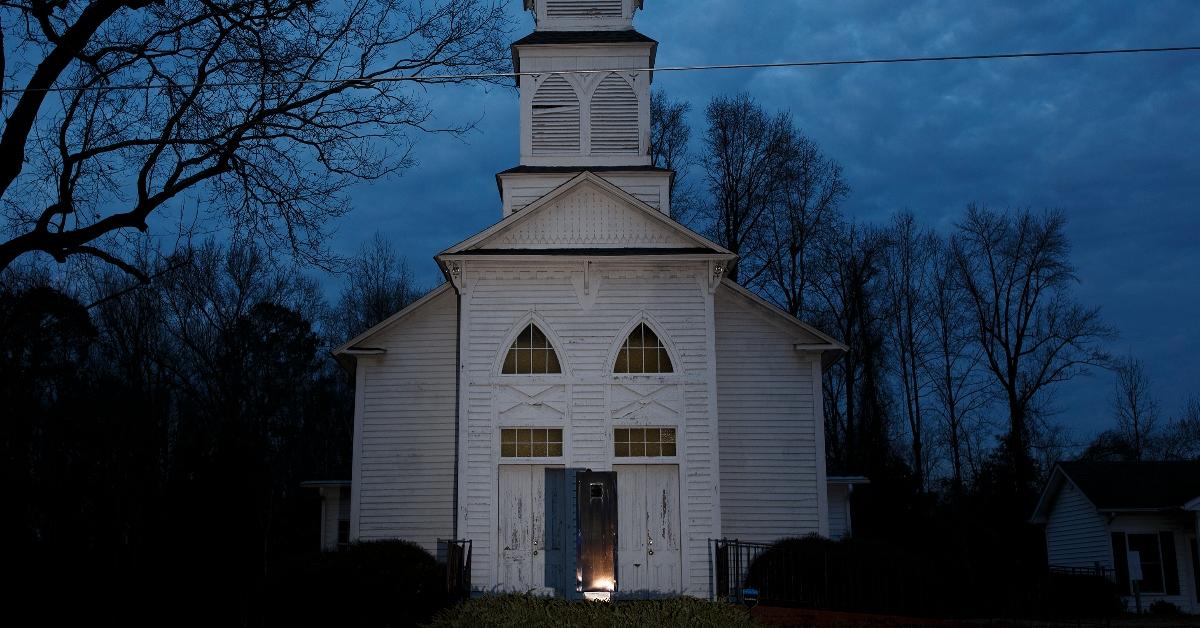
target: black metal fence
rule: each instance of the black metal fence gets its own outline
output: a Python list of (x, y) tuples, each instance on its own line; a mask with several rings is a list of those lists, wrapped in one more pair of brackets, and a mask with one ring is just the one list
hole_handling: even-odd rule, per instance
[(446, 547), (446, 591), (452, 599), (464, 599), (469, 598), (471, 593), (472, 543), (471, 539), (459, 539), (457, 540), (439, 540), (440, 543), (444, 543)]

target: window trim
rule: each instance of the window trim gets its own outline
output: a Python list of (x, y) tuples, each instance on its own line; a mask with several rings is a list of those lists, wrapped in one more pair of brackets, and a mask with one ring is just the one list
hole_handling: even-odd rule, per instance
[[(610, 454), (615, 464), (648, 463), (652, 464), (656, 461), (675, 461), (681, 458), (680, 436), (681, 428), (677, 425), (613, 425), (610, 431), (611, 443)], [(675, 435), (675, 453), (668, 455), (659, 455), (649, 456), (645, 455), (637, 456), (630, 455), (622, 456), (618, 455), (616, 451), (617, 442), (616, 437), (617, 430), (632, 430), (639, 429), (672, 430)], [(663, 440), (657, 441), (661, 444)]]
[[(647, 313), (642, 312), (624, 324), (615, 337), (607, 359), (606, 366), (609, 377), (620, 380), (655, 378), (676, 378), (681, 376), (683, 371), (679, 355), (670, 336), (663, 331), (663, 326)], [(632, 333), (643, 323), (659, 340), (667, 354), (672, 366), (672, 371), (659, 373), (622, 373), (616, 372), (616, 362), (622, 348)]]
[[(567, 426), (559, 425), (550, 426), (546, 425), (534, 425), (522, 424), (520, 425), (499, 425), (495, 431), (496, 455), (501, 464), (545, 463), (547, 461), (562, 461), (567, 458), (568, 438)], [(505, 456), (503, 450), (504, 439), (503, 432), (507, 430), (558, 430), (561, 434), (561, 453), (556, 455), (536, 456)]]
[[(549, 379), (559, 379), (569, 377), (571, 373), (571, 369), (565, 354), (561, 349), (564, 344), (552, 327), (541, 317), (531, 312), (522, 318), (504, 337), (499, 346), (499, 350), (492, 371), (494, 377), (518, 381), (522, 379), (528, 380), (545, 381)], [(509, 351), (516, 340), (531, 324), (537, 327), (545, 336), (558, 361), (560, 369), (560, 373), (547, 373), (518, 374), (504, 373), (504, 365)]]

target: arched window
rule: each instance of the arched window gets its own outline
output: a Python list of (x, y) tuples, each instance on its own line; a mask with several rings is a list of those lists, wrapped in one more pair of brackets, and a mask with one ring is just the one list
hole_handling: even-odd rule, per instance
[(592, 96), (590, 109), (591, 131), (591, 153), (636, 154), (639, 149), (639, 105), (637, 96), (630, 84), (623, 78), (616, 74), (609, 74), (600, 82)]
[(503, 364), (502, 373), (515, 375), (534, 374), (557, 374), (562, 373), (560, 363), (554, 350), (545, 334), (531, 322), (518, 336), (511, 345), (507, 353)]
[(552, 75), (536, 90), (532, 104), (532, 150), (535, 155), (571, 153), (580, 151), (580, 106), (577, 94), (569, 82), (562, 75)]
[(644, 374), (673, 372), (672, 364), (665, 346), (657, 336), (645, 323), (641, 323), (632, 332), (621, 347), (617, 355), (614, 368), (614, 373)]

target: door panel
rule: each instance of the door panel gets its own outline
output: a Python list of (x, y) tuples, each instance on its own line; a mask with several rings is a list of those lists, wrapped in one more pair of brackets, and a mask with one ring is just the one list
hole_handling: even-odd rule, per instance
[(501, 589), (519, 591), (527, 589), (532, 580), (531, 564), (532, 560), (532, 522), (529, 515), (532, 502), (531, 470), (525, 465), (500, 465), (499, 470), (499, 523), (498, 527), (499, 565), (499, 585)]
[(679, 492), (678, 465), (615, 465), (614, 469), (618, 475), (618, 591), (642, 591), (678, 592), (681, 588), (681, 556), (679, 508), (678, 496)]
[(561, 590), (563, 579), (563, 528), (565, 521), (563, 513), (566, 507), (565, 472), (560, 468), (537, 465), (500, 465), (498, 473), (498, 542), (499, 550), (498, 587), (502, 590), (524, 592), (540, 592), (550, 588)]

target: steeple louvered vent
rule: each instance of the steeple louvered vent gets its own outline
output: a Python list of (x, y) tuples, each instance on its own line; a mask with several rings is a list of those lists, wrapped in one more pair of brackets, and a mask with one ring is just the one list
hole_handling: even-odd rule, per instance
[(609, 74), (598, 85), (592, 97), (590, 114), (591, 128), (591, 152), (606, 154), (635, 154), (640, 150), (638, 117), (639, 111), (637, 95), (626, 80), (615, 74)]
[(554, 18), (621, 17), (622, 17), (623, 7), (623, 0), (547, 0), (546, 9), (546, 16)]
[(532, 105), (532, 149), (534, 155), (541, 155), (565, 153), (578, 153), (580, 149), (580, 106), (578, 97), (574, 89), (566, 79), (560, 75), (555, 75), (548, 78), (536, 91)]

